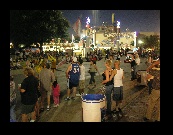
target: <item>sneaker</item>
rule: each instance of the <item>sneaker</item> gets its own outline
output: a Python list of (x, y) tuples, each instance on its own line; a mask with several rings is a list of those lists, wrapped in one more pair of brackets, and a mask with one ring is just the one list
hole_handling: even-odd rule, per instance
[(70, 98), (68, 97), (66, 97), (65, 100), (66, 101), (70, 100)]
[(150, 120), (148, 118), (144, 117), (143, 119), (145, 122), (149, 122)]
[(119, 108), (118, 107), (119, 113), (119, 114), (123, 116), (123, 113), (121, 109)]
[(40, 108), (40, 112), (39, 113), (43, 112), (44, 110), (44, 108)]
[(53, 108), (54, 106), (55, 108), (59, 106), (58, 104), (54, 104)]
[(75, 97), (71, 97), (72, 100), (75, 100)]
[(51, 110), (50, 109), (49, 105), (48, 107), (47, 105), (47, 111)]
[(81, 94), (81, 96), (84, 96), (85, 95), (83, 91)]
[(81, 96), (81, 94), (76, 94), (76, 96)]
[(35, 120), (30, 120), (30, 122), (35, 122)]

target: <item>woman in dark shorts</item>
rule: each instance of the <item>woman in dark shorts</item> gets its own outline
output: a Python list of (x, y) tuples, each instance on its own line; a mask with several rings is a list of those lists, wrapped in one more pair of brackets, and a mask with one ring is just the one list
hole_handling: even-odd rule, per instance
[(22, 122), (28, 122), (29, 120), (29, 115), (31, 112), (31, 121), (29, 122), (34, 122), (36, 120), (35, 107), (36, 103), (38, 99), (37, 91), (38, 89), (39, 84), (38, 79), (34, 76), (34, 72), (32, 68), (27, 67), (27, 68), (24, 69), (24, 74), (26, 77), (21, 84), (21, 87), (19, 87), (20, 92), (21, 96), (21, 108), (22, 118)]

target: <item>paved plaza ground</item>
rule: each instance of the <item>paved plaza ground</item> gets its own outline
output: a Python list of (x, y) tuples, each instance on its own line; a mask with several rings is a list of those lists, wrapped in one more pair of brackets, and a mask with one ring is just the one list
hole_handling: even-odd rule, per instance
[[(137, 82), (136, 80), (132, 81), (130, 81), (131, 76), (130, 73), (131, 69), (129, 63), (124, 63), (125, 56), (121, 56), (121, 66), (124, 70), (125, 75), (125, 79), (123, 80), (124, 86), (124, 94), (123, 111), (125, 115), (119, 122), (143, 122), (143, 117), (145, 113), (147, 105), (146, 104), (148, 97), (148, 90), (147, 86), (138, 86)], [(61, 88), (60, 105), (59, 107), (55, 108), (53, 108), (53, 102), (52, 98), (51, 101), (52, 105), (50, 110), (48, 112), (45, 108), (45, 111), (41, 113), (41, 116), (38, 122), (83, 122), (83, 117), (82, 98), (77, 96), (76, 100), (65, 101), (64, 99), (66, 96), (66, 83), (67, 85), (65, 74), (68, 64), (63, 64), (55, 73), (56, 76)], [(97, 86), (90, 89), (86, 88), (85, 89), (85, 94), (94, 94), (98, 93), (101, 87), (102, 76), (97, 73), (95, 77)], [(21, 83), (24, 78), (24, 76), (22, 73), (22, 69), (20, 70), (11, 70), (10, 73), (14, 75), (14, 79), (16, 83), (16, 84), (20, 83)], [(102, 73), (103, 72), (105, 68), (104, 64), (105, 60), (103, 59), (99, 61), (97, 61), (97, 65), (100, 73)], [(90, 76), (87, 72), (90, 62), (85, 62), (83, 63), (86, 68), (86, 82), (85, 80), (86, 87), (89, 83), (89, 80)], [(16, 113), (19, 121), (20, 119), (20, 94), (18, 91), (18, 103), (16, 109)], [(146, 70), (146, 63), (145, 65), (146, 58), (141, 58), (140, 70)], [(113, 102), (112, 107), (113, 109), (115, 106)], [(17, 88), (17, 84), (16, 86), (16, 90)], [(46, 105), (45, 103), (45, 107), (46, 109)]]

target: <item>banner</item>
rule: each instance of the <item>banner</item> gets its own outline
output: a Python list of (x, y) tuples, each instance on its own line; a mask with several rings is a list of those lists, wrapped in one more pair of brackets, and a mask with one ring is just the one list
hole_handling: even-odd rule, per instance
[(74, 22), (73, 28), (77, 35), (80, 37), (81, 26), (81, 22), (79, 17), (75, 23)]

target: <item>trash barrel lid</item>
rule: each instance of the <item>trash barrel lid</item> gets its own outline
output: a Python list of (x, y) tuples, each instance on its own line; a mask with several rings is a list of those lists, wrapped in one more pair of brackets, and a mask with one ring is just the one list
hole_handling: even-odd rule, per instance
[(82, 99), (85, 100), (99, 100), (104, 98), (104, 95), (102, 94), (87, 94), (83, 96)]

